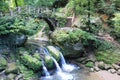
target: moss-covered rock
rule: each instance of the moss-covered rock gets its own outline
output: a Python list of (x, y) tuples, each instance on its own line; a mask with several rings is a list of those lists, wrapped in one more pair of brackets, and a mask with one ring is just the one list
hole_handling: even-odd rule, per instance
[(28, 67), (29, 68), (33, 69), (35, 71), (40, 70), (40, 69), (42, 66), (42, 62), (36, 58), (28, 54), (23, 54), (23, 55), (22, 57), (21, 55), (22, 63)]
[(34, 79), (32, 78), (37, 78), (37, 75), (32, 71), (34, 70), (29, 69), (18, 61), (18, 63), (16, 63), (20, 66), (18, 66), (20, 71), (21, 74), (22, 72), (23, 80), (40, 80), (38, 79)]
[(14, 80), (16, 75), (11, 73), (12, 74), (8, 74), (7, 78), (9, 79), (7, 80)]
[(46, 55), (45, 58), (45, 62), (47, 67), (49, 68), (53, 68), (53, 63), (54, 63), (52, 59), (49, 55)]
[(39, 60), (41, 60), (40, 54), (38, 53), (34, 53), (34, 55), (33, 56)]
[(93, 68), (94, 64), (94, 63), (90, 61), (86, 63), (85, 66), (88, 67)]
[(5, 71), (7, 73), (17, 73), (18, 72), (18, 68), (15, 62), (11, 62), (13, 63), (8, 63), (7, 67)]
[(60, 58), (60, 51), (55, 48), (56, 47), (51, 46), (47, 46), (47, 48), (51, 55), (52, 56), (58, 61)]
[(7, 66), (7, 62), (5, 58), (1, 56), (0, 57), (0, 71), (5, 69)]

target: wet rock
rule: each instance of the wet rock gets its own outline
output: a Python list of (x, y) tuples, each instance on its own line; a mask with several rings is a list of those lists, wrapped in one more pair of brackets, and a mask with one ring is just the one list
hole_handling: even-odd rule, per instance
[(98, 62), (98, 66), (99, 68), (104, 70), (105, 68), (105, 64), (102, 60), (101, 62)]
[[(13, 46), (15, 45), (18, 46), (23, 46), (24, 44), (27, 40), (27, 36), (23, 34), (14, 33), (10, 33), (12, 34), (6, 35), (1, 37), (2, 41), (3, 42), (7, 44), (9, 44)], [(7, 42), (9, 43), (6, 43)]]
[(86, 57), (82, 57), (75, 60), (76, 61), (83, 64), (86, 63), (86, 59), (88, 59)]
[(90, 72), (94, 72), (94, 68), (90, 68)]
[(20, 46), (24, 45), (24, 44), (27, 40), (27, 36), (23, 34), (10, 34), (9, 37), (10, 37), (13, 42), (14, 40), (14, 45)]
[(60, 58), (60, 54), (61, 52), (59, 50), (52, 46), (47, 46), (47, 48), (50, 54), (58, 61)]
[(16, 80), (23, 80), (22, 77), (23, 79), (23, 74), (20, 74), (16, 76), (15, 79)]
[(42, 62), (38, 59), (37, 58), (32, 56), (28, 54), (23, 54), (21, 57), (21, 62), (29, 68), (35, 70), (33, 71), (37, 71), (41, 69), (40, 68), (42, 67)]
[(120, 68), (117, 72), (118, 75), (120, 75)]
[(0, 71), (5, 69), (7, 66), (7, 61), (4, 57), (0, 56)]
[(120, 62), (118, 62), (117, 65), (120, 66)]
[(96, 66), (95, 65), (94, 70), (98, 72), (99, 71), (101, 70)]
[(112, 68), (109, 64), (105, 64), (105, 70), (108, 70)]
[(12, 74), (8, 74), (7, 78), (9, 79), (7, 80), (14, 80), (14, 79), (16, 75), (11, 73)]
[(120, 66), (119, 66), (115, 64), (112, 65), (115, 70), (116, 70), (120, 69)]
[(13, 63), (8, 63), (7, 67), (5, 71), (7, 73), (17, 73), (18, 72), (18, 68), (15, 62), (11, 62)]
[(51, 68), (49, 69), (53, 68), (53, 65), (54, 63), (52, 59), (49, 55), (46, 55), (44, 61), (45, 59), (45, 61), (47, 68)]
[(113, 74), (117, 72), (115, 71), (117, 70), (113, 69), (108, 70)]
[[(76, 33), (79, 31), (81, 31), (81, 32), (83, 31), (77, 28), (63, 27), (65, 28), (60, 28), (55, 30), (52, 34), (51, 37), (53, 41), (53, 43), (54, 43), (60, 46), (62, 50), (63, 52), (64, 50), (63, 54), (65, 57), (70, 58), (77, 58), (81, 56), (83, 56), (83, 45), (80, 41), (78, 37), (79, 37)], [(70, 36), (71, 34), (72, 38), (70, 40)], [(77, 37), (73, 37), (73, 36), (77, 36)], [(72, 41), (77, 40), (74, 42)]]

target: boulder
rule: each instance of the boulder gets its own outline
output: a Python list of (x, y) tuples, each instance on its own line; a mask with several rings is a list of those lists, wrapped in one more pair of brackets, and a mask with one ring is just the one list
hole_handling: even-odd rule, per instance
[(66, 57), (73, 58), (77, 58), (83, 55), (82, 52), (82, 48), (83, 48), (81, 43), (78, 42), (74, 44), (65, 43), (62, 45), (63, 55)]
[(27, 36), (23, 34), (15, 33), (10, 33), (12, 34), (0, 36), (1, 39), (0, 42), (1, 43), (4, 45), (9, 45), (16, 46), (20, 46), (24, 45), (24, 44), (27, 40)]
[(112, 66), (108, 64), (105, 64), (105, 70), (108, 70), (112, 68)]
[(113, 68), (116, 70), (120, 69), (120, 66), (116, 65), (117, 64), (112, 64)]
[(8, 79), (9, 80), (14, 80), (16, 75), (11, 73), (10, 74), (9, 73), (7, 77)]
[(60, 28), (55, 30), (52, 34), (51, 36), (53, 43), (54, 43), (59, 46), (60, 46), (61, 50), (62, 48), (63, 54), (65, 57), (73, 58), (77, 58), (83, 55), (82, 51), (83, 53), (83, 45), (80, 40), (82, 35), (87, 33), (85, 32), (80, 29), (76, 28), (64, 27), (65, 28)]
[(27, 36), (23, 34), (13, 34), (9, 35), (9, 36), (14, 43), (14, 45), (20, 46), (24, 45), (24, 44), (27, 40)]
[(108, 70), (113, 74), (117, 72), (115, 71), (117, 70), (113, 69)]
[(102, 60), (101, 62), (98, 62), (98, 68), (103, 69), (105, 69), (105, 64)]
[(98, 72), (99, 71), (101, 70), (96, 66), (95, 65), (94, 70)]
[(4, 57), (0, 56), (0, 71), (5, 69), (7, 66), (7, 61)]
[(117, 72), (118, 75), (120, 75), (120, 68)]
[(47, 68), (51, 69), (52, 67), (53, 69), (53, 65), (54, 63), (52, 59), (49, 55), (46, 55), (44, 59), (45, 59), (45, 61)]
[(11, 62), (13, 63), (8, 63), (7, 67), (5, 71), (7, 73), (17, 73), (18, 72), (18, 68), (15, 62)]
[(61, 52), (53, 46), (47, 46), (47, 48), (51, 56), (53, 56), (58, 62), (60, 60), (60, 56)]

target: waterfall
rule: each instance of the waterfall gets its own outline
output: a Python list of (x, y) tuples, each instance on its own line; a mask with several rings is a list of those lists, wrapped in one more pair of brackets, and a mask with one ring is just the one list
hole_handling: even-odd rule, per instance
[(44, 62), (42, 62), (43, 72), (44, 70), (45, 76), (50, 76), (50, 74), (47, 69), (45, 65), (44, 66)]
[(56, 66), (58, 72), (61, 72), (62, 71), (59, 65), (55, 59), (56, 58), (51, 57), (53, 60)]
[(65, 71), (70, 72), (74, 70), (75, 68), (75, 66), (73, 65), (67, 64), (64, 57), (62, 53), (60, 52), (61, 61), (62, 65), (62, 69)]
[(64, 57), (60, 51), (60, 54), (62, 66), (66, 65), (66, 62)]
[(54, 62), (58, 72), (61, 72), (62, 71), (59, 65), (54, 57), (52, 57), (46, 47), (45, 49), (44, 47), (43, 52), (44, 50), (44, 54), (46, 54), (50, 56), (51, 56), (51, 57)]

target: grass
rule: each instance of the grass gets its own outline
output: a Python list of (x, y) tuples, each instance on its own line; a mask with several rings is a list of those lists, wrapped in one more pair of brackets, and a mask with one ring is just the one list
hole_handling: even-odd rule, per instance
[(108, 64), (113, 64), (119, 62), (120, 61), (119, 57), (120, 59), (120, 50), (112, 50), (108, 49), (110, 50), (99, 51), (96, 53), (96, 57), (98, 61), (102, 61)]

